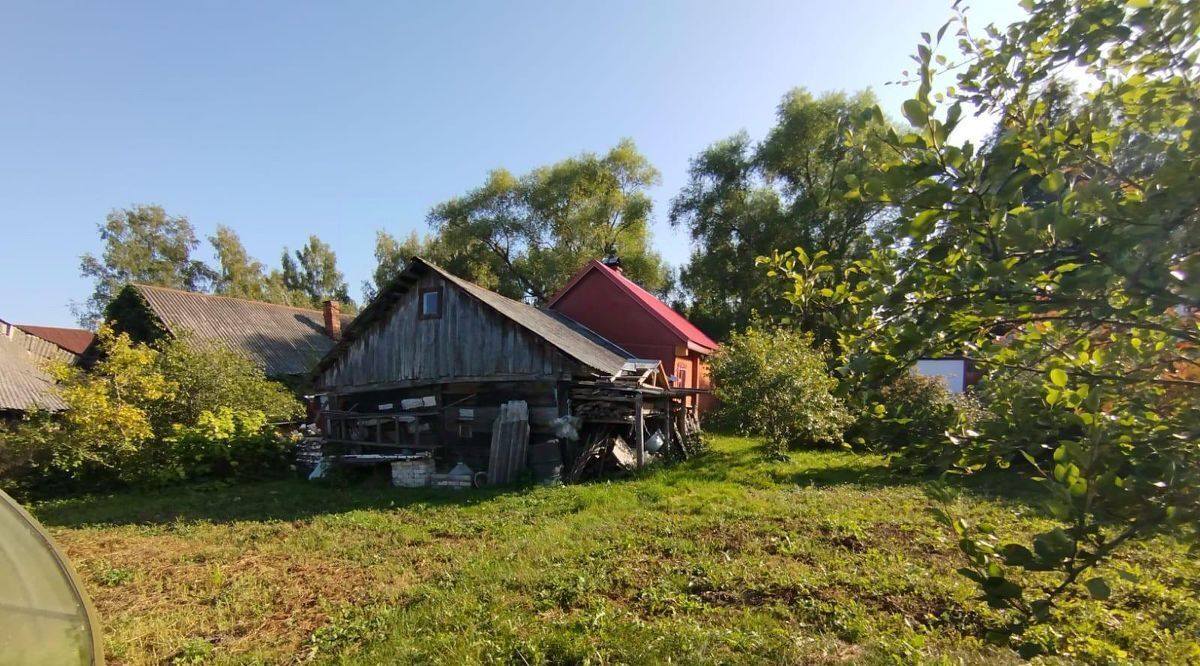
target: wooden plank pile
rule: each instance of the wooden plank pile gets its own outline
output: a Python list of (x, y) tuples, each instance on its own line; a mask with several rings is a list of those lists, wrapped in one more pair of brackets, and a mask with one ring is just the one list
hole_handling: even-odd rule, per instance
[(530, 428), (528, 407), (526, 401), (514, 400), (502, 405), (493, 425), (489, 456), (488, 481), (490, 485), (502, 485), (514, 482), (526, 468)]

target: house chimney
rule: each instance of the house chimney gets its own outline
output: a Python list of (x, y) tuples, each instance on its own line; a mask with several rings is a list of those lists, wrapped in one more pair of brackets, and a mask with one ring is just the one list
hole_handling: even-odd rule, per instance
[(335, 300), (327, 300), (323, 302), (324, 325), (327, 336), (334, 340), (339, 340), (341, 336), (340, 304)]

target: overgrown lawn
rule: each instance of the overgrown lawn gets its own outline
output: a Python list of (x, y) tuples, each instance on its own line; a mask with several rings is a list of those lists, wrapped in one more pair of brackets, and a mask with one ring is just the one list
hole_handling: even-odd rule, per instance
[[(575, 486), (464, 493), (401, 490), (374, 483), (335, 487), (292, 481), (230, 486), (190, 486), (149, 494), (129, 494), (45, 503), (32, 508), (70, 554), (103, 618), (107, 654), (114, 663), (532, 663), (1017, 663), (1015, 654), (986, 645), (978, 637), (989, 613), (958, 573), (957, 545), (928, 515), (923, 482), (895, 475), (879, 459), (840, 452), (797, 452), (787, 464), (763, 461), (751, 440), (715, 437), (712, 455), (628, 480)], [(1070, 602), (1067, 660), (1134, 660), (1180, 663), (1200, 660), (1199, 566), (1172, 540), (1130, 547), (1122, 560), (1109, 566), (1115, 592), (1107, 605), (1081, 599)], [(1049, 525), (1031, 486), (998, 477), (962, 481), (964, 513), (1030, 534)], [(1141, 577), (1135, 582), (1118, 577), (1118, 569)]]

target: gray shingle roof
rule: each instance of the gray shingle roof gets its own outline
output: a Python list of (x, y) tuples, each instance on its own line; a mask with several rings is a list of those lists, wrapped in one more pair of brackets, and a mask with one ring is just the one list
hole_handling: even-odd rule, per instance
[[(21, 342), (0, 333), (0, 410), (27, 411), (38, 407), (54, 411), (64, 410), (65, 405), (55, 389), (53, 381), (47, 372), (42, 369), (43, 360), (33, 356)], [(17, 329), (13, 329), (13, 337), (26, 335)]]
[(429, 267), (511, 320), (525, 328), (571, 357), (586, 365), (610, 375), (618, 374), (627, 358), (614, 352), (612, 343), (601, 344), (544, 311), (530, 305), (516, 301), (451, 274), (437, 266), (427, 263)]
[[(186, 331), (199, 340), (220, 342), (261, 364), (268, 376), (304, 375), (334, 346), (334, 341), (325, 334), (322, 311), (144, 285), (133, 285), (172, 335), (181, 335)], [(342, 327), (347, 326), (354, 317), (342, 315)]]

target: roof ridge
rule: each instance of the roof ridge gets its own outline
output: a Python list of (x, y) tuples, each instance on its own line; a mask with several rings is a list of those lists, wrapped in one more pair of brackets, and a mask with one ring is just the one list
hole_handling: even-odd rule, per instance
[(88, 329), (77, 327), (68, 327), (52, 326), (36, 324), (22, 324), (16, 323), (12, 325), (23, 330), (28, 328), (49, 329), (67, 331), (85, 332), (92, 333)]
[[(238, 297), (194, 291), (166, 286), (135, 282), (129, 283), (138, 288), (146, 288), (163, 290), (208, 298), (229, 300), (258, 305), (275, 307), (312, 313), (323, 314), (323, 310), (314, 308), (307, 308)], [(352, 316), (347, 313), (342, 316)]]

